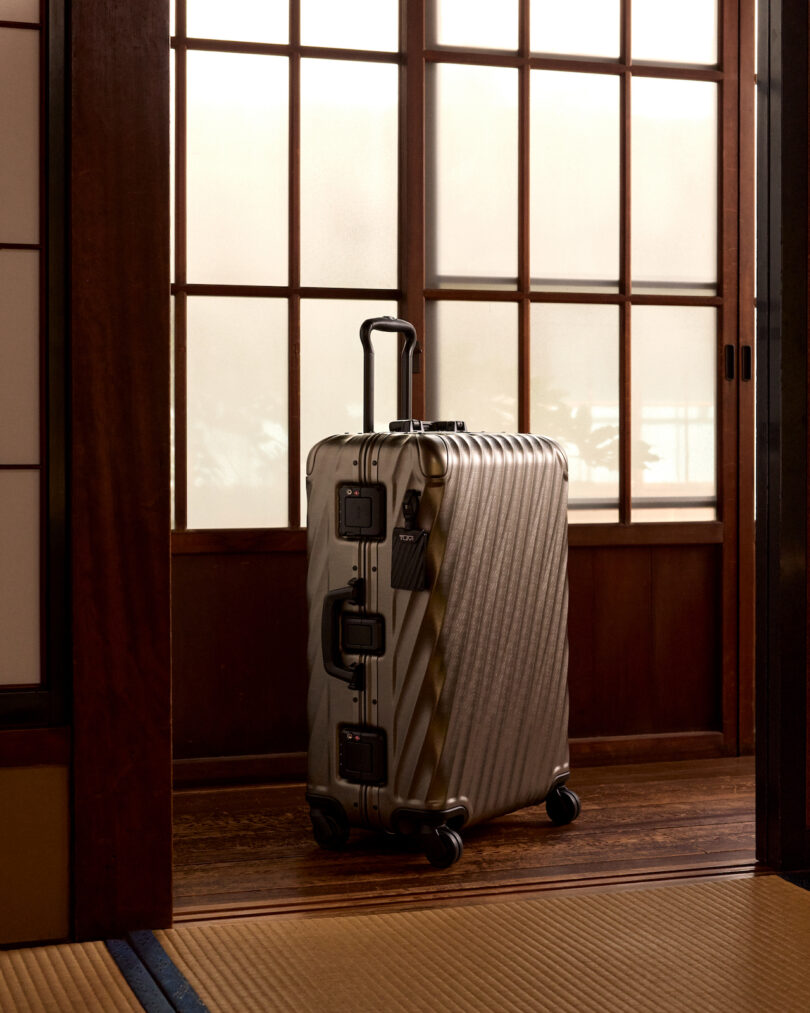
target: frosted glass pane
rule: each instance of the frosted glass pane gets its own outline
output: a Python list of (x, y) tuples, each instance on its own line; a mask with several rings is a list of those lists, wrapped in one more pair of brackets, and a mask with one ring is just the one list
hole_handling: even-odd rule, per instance
[(618, 290), (619, 273), (620, 175), (619, 78), (602, 75), (561, 72), (531, 71), (531, 187), (530, 262), (533, 288)]
[(220, 0), (187, 0), (187, 35), (191, 37), (254, 42), (285, 43), (289, 42), (289, 0), (229, 0), (225, 3)]
[(557, 304), (533, 304), (531, 310), (531, 431), (554, 438), (565, 448), (569, 461), (569, 504), (595, 509), (618, 503), (619, 483), (619, 307)]
[(0, 0), (0, 20), (28, 23), (40, 23), (40, 0)]
[(188, 131), (187, 165), (188, 235), (188, 281), (194, 283), (287, 284), (288, 160), (288, 60), (282, 57), (189, 51), (187, 59)]
[(453, 302), (429, 303), (429, 343), (427, 347), (427, 414), (430, 419), (464, 420), (469, 431), (515, 432), (517, 428), (518, 355), (517, 308), (513, 303)]
[(40, 682), (40, 578), (39, 471), (0, 471), (0, 608), (0, 685), (36, 684)]
[(301, 44), (342, 48), (393, 51), (398, 50), (399, 34), (399, 13), (397, 0), (301, 0)]
[(281, 300), (197, 297), (188, 299), (187, 379), (188, 442), (188, 527), (195, 528), (269, 527), (287, 525), (288, 404), (287, 303)]
[(712, 65), (718, 62), (718, 17), (717, 0), (679, 0), (678, 5), (663, 5), (660, 0), (632, 0), (632, 55), (634, 60)]
[[(301, 477), (302, 513), (306, 502), (305, 478), (307, 453), (321, 439), (338, 433), (363, 431), (363, 357), (358, 328), (369, 317), (398, 314), (395, 302), (371, 302), (351, 300), (302, 300), (301, 307)], [(397, 334), (374, 332), (372, 336), (375, 364), (375, 387), (374, 418), (376, 431), (388, 431), (388, 423), (397, 417), (397, 371), (399, 344)]]
[(557, 0), (531, 0), (530, 45), (532, 53), (557, 54), (611, 58), (618, 58), (620, 54), (620, 0), (565, 0), (565, 4)]
[[(656, 520), (652, 508), (678, 506), (667, 501), (687, 498), (682, 507), (708, 506), (705, 502), (689, 503), (688, 498), (711, 501), (715, 494), (715, 440), (717, 353), (717, 315), (715, 309), (688, 307), (635, 307), (632, 311), (631, 381), (632, 385), (632, 475), (633, 521)], [(648, 509), (639, 508), (642, 500), (647, 500)]]
[(0, 160), (0, 243), (39, 243), (39, 57), (40, 31), (0, 28)]
[(631, 511), (631, 519), (633, 523), (681, 523), (697, 521), (702, 522), (717, 520), (716, 506), (698, 507), (691, 507), (687, 505), (672, 507), (659, 507), (647, 505), (645, 509), (635, 509)]
[(301, 283), (313, 286), (380, 287), (394, 288), (397, 284), (398, 162), (398, 67), (391, 65), (328, 60), (304, 59), (301, 64)]
[(705, 294), (715, 288), (717, 280), (718, 98), (717, 87), (714, 83), (633, 78), (632, 89), (632, 284), (643, 291), (670, 291), (674, 289)]
[(518, 129), (517, 103), (518, 78), (516, 69), (447, 65), (429, 67), (429, 135), (434, 137), (434, 149), (428, 151), (427, 181), (428, 211), (428, 274), (431, 285), (491, 284), (515, 288), (517, 275)]
[(496, 5), (489, 0), (427, 0), (427, 37), (429, 45), (487, 49), (499, 49), (516, 50), (518, 46), (518, 0), (500, 0)]
[(39, 464), (39, 253), (35, 251), (0, 251), (0, 464)]

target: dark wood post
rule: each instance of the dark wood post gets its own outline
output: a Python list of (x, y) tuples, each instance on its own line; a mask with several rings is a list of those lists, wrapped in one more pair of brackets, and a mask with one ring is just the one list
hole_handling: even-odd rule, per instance
[(807, 435), (808, 371), (808, 7), (804, 0), (762, 0), (760, 4), (758, 225), (757, 444), (757, 850), (759, 860), (782, 871), (810, 868), (808, 712)]
[(169, 357), (169, 41), (167, 0), (72, 0), (69, 23), (71, 140), (69, 180), (70, 223), (71, 531), (74, 748), (74, 931), (77, 938), (98, 938), (136, 928), (171, 924), (171, 846)]

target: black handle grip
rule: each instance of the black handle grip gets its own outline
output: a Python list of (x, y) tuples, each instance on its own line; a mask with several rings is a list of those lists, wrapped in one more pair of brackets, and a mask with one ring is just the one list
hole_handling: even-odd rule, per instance
[(374, 398), (374, 355), (371, 337), (372, 330), (403, 333), (406, 339), (400, 356), (399, 373), (398, 418), (403, 419), (410, 419), (412, 412), (412, 359), (417, 342), (415, 328), (409, 322), (388, 316), (367, 319), (360, 327), (360, 337), (364, 352), (364, 367), (363, 432), (373, 432)]
[(748, 345), (743, 345), (741, 348), (740, 371), (741, 379), (744, 383), (752, 380), (752, 346)]
[(322, 615), (322, 654), (324, 666), (328, 674), (348, 683), (350, 689), (363, 689), (364, 681), (364, 666), (359, 663), (351, 667), (344, 666), (340, 648), (340, 616), (344, 602), (350, 602), (360, 605), (364, 605), (364, 583), (362, 579), (356, 578), (351, 580), (347, 586), (337, 589), (328, 591), (324, 599)]
[(735, 347), (730, 344), (724, 346), (724, 364), (725, 380), (733, 380), (735, 375)]

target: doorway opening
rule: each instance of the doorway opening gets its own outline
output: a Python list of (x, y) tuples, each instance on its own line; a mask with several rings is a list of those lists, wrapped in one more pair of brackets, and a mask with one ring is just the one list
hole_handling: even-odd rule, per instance
[[(753, 864), (754, 629), (753, 441), (754, 5), (726, 0), (695, 6), (681, 38), (642, 0), (595, 4), (587, 26), (544, 3), (518, 0), (468, 18), (451, 2), (356, 4), (357, 17), (332, 21), (314, 0), (279, 6), (284, 16), (247, 15), (181, 2), (173, 5), (174, 272), (173, 693), (178, 857), (208, 836), (212, 849), (250, 847), (243, 828), (273, 820), (301, 831), (291, 786), (304, 778), (306, 741), (305, 462), (308, 446), (329, 432), (360, 428), (359, 322), (388, 312), (412, 320), (421, 339), (420, 372), (414, 375), (414, 412), (420, 417), (466, 417), (469, 428), (544, 432), (561, 440), (571, 458), (570, 595), (572, 785), (579, 771), (609, 812), (640, 824), (620, 786), (652, 763), (636, 799), (648, 817), (656, 794), (696, 806), (702, 770), (720, 821), (676, 825), (726, 828), (730, 865)], [(396, 402), (392, 347), (378, 356), (380, 416)], [(493, 854), (526, 837), (519, 813), (497, 830)], [(736, 805), (750, 792), (749, 821)]]

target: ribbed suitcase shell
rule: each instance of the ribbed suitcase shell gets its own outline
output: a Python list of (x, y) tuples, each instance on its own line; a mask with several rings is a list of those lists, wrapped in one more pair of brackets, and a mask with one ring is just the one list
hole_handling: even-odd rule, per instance
[[(407, 434), (391, 433), (330, 437), (312, 448), (307, 463), (308, 516), (309, 692), (308, 796), (331, 799), (341, 804), (352, 824), (387, 830), (402, 829), (404, 813), (453, 813), (457, 828), (539, 802), (568, 777), (567, 612), (567, 463), (557, 444), (539, 436), (478, 433)], [(366, 691), (358, 693), (326, 672), (322, 656), (321, 615), (326, 592), (346, 584), (354, 576), (366, 580), (365, 612), (384, 616), (386, 644), (383, 656), (366, 658)], [(403, 524), (402, 501), (410, 488), (421, 492), (417, 526), (428, 531), (427, 560), (429, 591), (391, 589), (392, 531)], [(385, 541), (349, 541), (337, 535), (337, 488), (344, 482), (382, 484), (387, 492)], [(338, 730), (347, 723), (385, 729), (387, 746), (387, 782), (380, 786), (355, 785), (339, 777)]]

